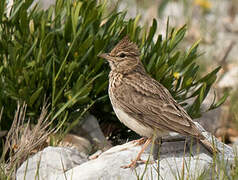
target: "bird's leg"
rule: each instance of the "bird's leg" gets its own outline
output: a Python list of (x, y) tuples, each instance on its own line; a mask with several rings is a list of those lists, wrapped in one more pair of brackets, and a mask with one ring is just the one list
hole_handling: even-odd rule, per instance
[(141, 151), (138, 153), (137, 157), (133, 160), (132, 161), (129, 165), (123, 166), (120, 167), (124, 168), (134, 168), (136, 165), (137, 161), (142, 161), (141, 158), (141, 156), (142, 154), (151, 142), (152, 141), (152, 137), (148, 138), (142, 147)]
[(147, 137), (142, 137), (142, 138), (135, 140), (131, 141), (133, 142), (133, 144), (137, 145), (141, 145), (145, 143), (147, 139)]

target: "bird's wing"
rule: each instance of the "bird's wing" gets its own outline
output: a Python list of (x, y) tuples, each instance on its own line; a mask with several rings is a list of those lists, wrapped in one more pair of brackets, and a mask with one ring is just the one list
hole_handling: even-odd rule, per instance
[(121, 85), (116, 88), (115, 95), (114, 97), (117, 99), (117, 103), (120, 108), (130, 116), (136, 119), (140, 122), (145, 124), (153, 128), (163, 129), (168, 131), (177, 132), (181, 134), (194, 136), (197, 137), (201, 136), (201, 133), (191, 119), (184, 109), (175, 101), (171, 95), (168, 90), (155, 80), (145, 75), (141, 81), (135, 80), (143, 77), (136, 77), (134, 73), (134, 77), (130, 76), (126, 77)]

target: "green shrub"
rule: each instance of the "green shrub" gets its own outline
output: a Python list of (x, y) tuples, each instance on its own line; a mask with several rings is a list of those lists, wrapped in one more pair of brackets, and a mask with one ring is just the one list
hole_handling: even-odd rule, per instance
[[(179, 29), (168, 31), (165, 38), (156, 34), (157, 22), (153, 20), (153, 25), (148, 29), (138, 25), (139, 17), (125, 21), (126, 12), (117, 13), (116, 11), (104, 18), (106, 10), (106, 4), (101, 4), (94, 0), (83, 0), (79, 1), (63, 0), (57, 0), (55, 5), (44, 11), (38, 9), (37, 6), (31, 8), (32, 0), (14, 0), (14, 5), (10, 13), (9, 18), (6, 14), (6, 0), (1, 0), (0, 17), (0, 108), (4, 106), (4, 111), (0, 127), (0, 129), (9, 129), (11, 124), (18, 101), (21, 103), (25, 102), (28, 106), (27, 116), (34, 120), (40, 114), (40, 108), (47, 97), (51, 105), (51, 118), (56, 119), (58, 123), (70, 128), (79, 121), (82, 116), (90, 110), (96, 114), (108, 115), (104, 118), (113, 119), (110, 113), (112, 110), (108, 98), (107, 91), (109, 66), (104, 60), (97, 57), (100, 52), (109, 52), (117, 42), (127, 34), (138, 44), (141, 49), (143, 62), (148, 72), (156, 79), (166, 86), (177, 101), (183, 104), (184, 101), (192, 97), (196, 97), (194, 103), (188, 106), (187, 110), (192, 117), (197, 117), (201, 115), (200, 110), (201, 104), (205, 98), (216, 78), (219, 67), (201, 79), (196, 79), (196, 74), (199, 70), (199, 66), (194, 62), (199, 55), (197, 51), (199, 43), (195, 43), (186, 53), (176, 47), (183, 40), (186, 30), (186, 26)], [(225, 101), (226, 95), (220, 101), (211, 105), (210, 109), (215, 108)]]

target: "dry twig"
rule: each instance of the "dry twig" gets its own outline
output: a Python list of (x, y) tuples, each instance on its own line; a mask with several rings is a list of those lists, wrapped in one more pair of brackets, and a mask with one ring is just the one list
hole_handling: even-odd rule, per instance
[(45, 104), (43, 105), (40, 116), (38, 119), (37, 123), (34, 127), (30, 128), (30, 120), (25, 121), (25, 117), (27, 106), (25, 103), (22, 106), (18, 105), (12, 125), (7, 135), (1, 159), (1, 163), (9, 151), (9, 155), (10, 153), (8, 160), (6, 161), (4, 169), (6, 174), (10, 174), (14, 177), (17, 169), (20, 165), (23, 162), (27, 159), (29, 155), (42, 149), (42, 147), (46, 142), (47, 138), (53, 133), (54, 133), (55, 129), (50, 129), (49, 127), (53, 121), (49, 121), (50, 115), (47, 110), (49, 105)]

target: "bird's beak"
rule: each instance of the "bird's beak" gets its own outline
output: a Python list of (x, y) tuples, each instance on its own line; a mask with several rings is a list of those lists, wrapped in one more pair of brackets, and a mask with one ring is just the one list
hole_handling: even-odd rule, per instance
[(101, 54), (100, 54), (97, 56), (105, 59), (107, 59), (108, 55), (107, 53), (103, 53)]
[(112, 57), (107, 53), (101, 53), (103, 54), (99, 54), (98, 57), (100, 57), (109, 61), (112, 61)]

